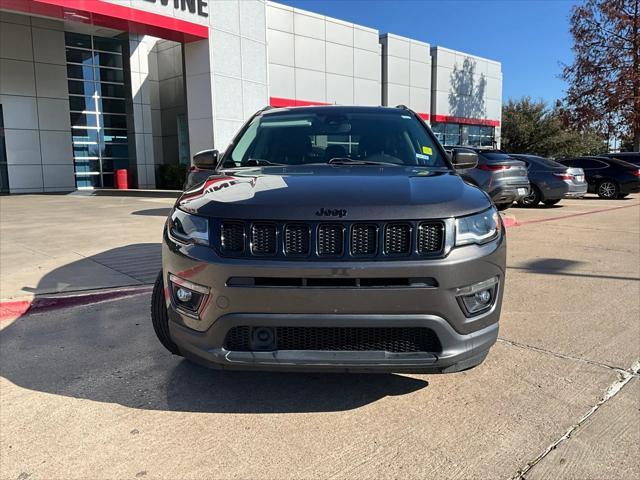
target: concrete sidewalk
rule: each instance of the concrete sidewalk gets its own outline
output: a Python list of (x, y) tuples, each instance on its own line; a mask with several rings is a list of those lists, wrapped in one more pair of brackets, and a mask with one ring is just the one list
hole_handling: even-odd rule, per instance
[(35, 295), (138, 285), (152, 283), (160, 268), (160, 243), (163, 224), (174, 202), (173, 198), (117, 196), (70, 195), (28, 195), (1, 197), (0, 202), (0, 299), (28, 298)]

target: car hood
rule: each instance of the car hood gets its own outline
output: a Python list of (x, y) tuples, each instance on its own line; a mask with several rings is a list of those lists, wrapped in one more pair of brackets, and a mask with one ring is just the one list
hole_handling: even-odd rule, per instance
[(486, 194), (477, 188), (466, 183), (456, 174), (448, 170), (398, 166), (323, 166), (267, 167), (221, 171), (209, 177), (206, 181), (184, 192), (177, 202), (178, 207), (187, 212), (205, 216), (242, 219), (287, 220), (374, 220), (444, 218), (469, 214), (488, 208), (491, 204)]

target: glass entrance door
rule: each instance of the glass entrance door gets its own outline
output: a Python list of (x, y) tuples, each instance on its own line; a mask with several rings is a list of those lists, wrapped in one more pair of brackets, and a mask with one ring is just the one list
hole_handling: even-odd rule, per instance
[(77, 189), (108, 188), (114, 187), (114, 171), (129, 166), (126, 103), (126, 93), (123, 65), (123, 46), (121, 40), (67, 32), (65, 35), (69, 99), (76, 184)]

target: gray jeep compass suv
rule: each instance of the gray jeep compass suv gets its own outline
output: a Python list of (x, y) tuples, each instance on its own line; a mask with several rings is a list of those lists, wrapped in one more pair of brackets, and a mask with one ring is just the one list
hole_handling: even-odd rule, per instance
[(206, 179), (188, 187), (177, 201), (167, 221), (163, 237), (163, 266), (152, 297), (152, 321), (159, 339), (170, 352), (213, 367), (248, 369), (287, 369), (404, 372), (457, 372), (481, 363), (496, 340), (504, 285), (506, 244), (502, 222), (487, 193), (463, 181), (454, 169), (472, 168), (477, 162), (476, 152), (455, 148), (449, 157), (420, 117), (407, 108), (325, 106), (265, 109), (252, 116), (219, 159), (216, 151), (202, 152), (194, 157), (195, 170), (206, 173)]

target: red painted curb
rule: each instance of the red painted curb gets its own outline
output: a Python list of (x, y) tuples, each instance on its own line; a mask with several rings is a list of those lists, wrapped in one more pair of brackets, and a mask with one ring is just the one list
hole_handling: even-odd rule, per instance
[(565, 215), (554, 217), (550, 217), (539, 219), (531, 220), (520, 222), (516, 222), (515, 226), (519, 226), (531, 224), (540, 223), (582, 216), (599, 213), (617, 210), (620, 209), (631, 208), (640, 206), (640, 204), (634, 204), (632, 205), (626, 205), (595, 210), (587, 212), (577, 213)]
[(0, 301), (0, 322), (13, 320), (26, 314), (30, 314), (39, 313), (78, 306), (87, 305), (104, 301), (128, 297), (151, 292), (152, 286), (139, 287), (123, 289), (112, 289), (87, 293), (79, 293), (68, 295), (56, 295), (42, 296), (27, 300), (16, 300)]
[(503, 223), (505, 228), (510, 228), (519, 225), (519, 223), (515, 217), (513, 217), (503, 216)]

